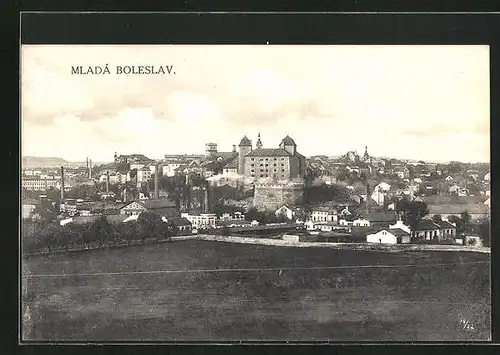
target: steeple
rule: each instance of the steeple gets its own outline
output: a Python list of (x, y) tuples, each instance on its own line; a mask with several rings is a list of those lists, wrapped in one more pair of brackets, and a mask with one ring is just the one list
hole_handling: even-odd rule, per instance
[(260, 136), (260, 131), (258, 134), (258, 138), (256, 144), (256, 149), (261, 149), (262, 147), (262, 142)]

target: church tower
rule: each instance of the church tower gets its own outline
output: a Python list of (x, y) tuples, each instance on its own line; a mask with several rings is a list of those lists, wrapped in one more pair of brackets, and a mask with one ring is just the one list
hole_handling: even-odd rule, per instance
[(258, 133), (258, 138), (256, 144), (256, 149), (261, 149), (263, 145), (261, 139), (260, 133)]
[(369, 162), (370, 161), (370, 157), (368, 153), (367, 146), (365, 146), (365, 150), (364, 154), (363, 159), (365, 162)]
[(245, 173), (245, 157), (248, 153), (252, 151), (252, 144), (251, 142), (246, 135), (245, 135), (240, 142), (239, 147), (238, 168), (238, 174), (240, 175), (244, 175)]

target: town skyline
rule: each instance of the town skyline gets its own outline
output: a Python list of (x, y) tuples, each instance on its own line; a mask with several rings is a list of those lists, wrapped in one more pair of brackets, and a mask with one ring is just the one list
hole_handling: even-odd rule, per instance
[[(299, 152), (306, 156), (320, 155), (337, 156), (355, 150), (362, 155), (366, 145), (371, 156), (445, 163), (451, 161), (490, 163), (489, 102), (489, 46), (177, 46), (129, 46), (22, 46), (22, 156), (57, 157), (70, 161), (84, 161), (87, 156), (94, 161), (111, 161), (113, 154), (143, 154), (153, 159), (160, 159), (166, 154), (203, 154), (206, 142), (217, 143), (220, 151), (229, 151), (246, 135), (255, 144), (259, 131), (265, 148), (275, 148), (287, 134), (294, 139)], [(73, 65), (108, 65), (112, 67), (120, 64), (173, 65), (176, 75), (106, 76), (71, 75)]]

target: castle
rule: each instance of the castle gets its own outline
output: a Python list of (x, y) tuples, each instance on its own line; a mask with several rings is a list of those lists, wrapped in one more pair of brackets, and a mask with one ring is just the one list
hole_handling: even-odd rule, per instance
[(263, 148), (260, 132), (254, 150), (251, 142), (246, 135), (240, 140), (238, 155), (225, 166), (224, 170), (226, 173), (231, 172), (238, 175), (257, 182), (254, 186), (254, 206), (260, 209), (276, 209), (285, 204), (293, 205), (302, 203), (303, 199), (304, 184), (304, 179), (306, 164), (306, 160), (304, 156), (297, 151), (297, 146), (293, 139), (287, 135), (281, 142), (277, 148)]
[(282, 181), (302, 180), (305, 173), (305, 157), (297, 151), (297, 146), (293, 139), (287, 135), (281, 142), (278, 148), (263, 148), (260, 133), (254, 150), (251, 142), (246, 135), (241, 140), (238, 146), (239, 148), (238, 155), (231, 161), (227, 165), (227, 170), (231, 169), (239, 175), (255, 180), (264, 179), (271, 179), (277, 182)]

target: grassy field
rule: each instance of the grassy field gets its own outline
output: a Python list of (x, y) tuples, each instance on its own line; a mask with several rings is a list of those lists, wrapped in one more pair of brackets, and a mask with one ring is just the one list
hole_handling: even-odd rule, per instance
[(23, 267), (23, 298), (23, 340), (157, 340), (162, 341), (203, 340), (287, 340), (388, 341), (490, 340), (490, 255), (470, 252), (423, 252), (389, 253), (374, 251), (335, 250), (324, 248), (300, 248), (247, 245), (190, 240), (154, 245), (24, 258)]

